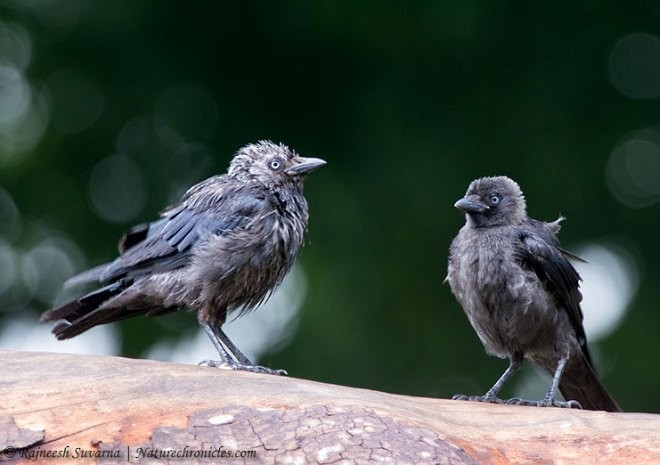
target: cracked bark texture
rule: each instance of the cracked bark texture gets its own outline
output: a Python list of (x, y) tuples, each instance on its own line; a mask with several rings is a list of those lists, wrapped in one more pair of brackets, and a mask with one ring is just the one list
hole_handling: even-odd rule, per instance
[[(139, 463), (354, 464), (381, 463), (406, 464), (505, 464), (513, 463), (630, 464), (660, 464), (660, 416), (651, 414), (595, 412), (496, 405), (403, 396), (284, 377), (229, 371), (211, 368), (120, 358), (20, 352), (0, 350), (0, 451), (8, 447), (12, 454), (0, 454), (0, 460), (16, 463), (63, 463), (61, 459), (45, 458), (30, 460), (19, 451), (37, 452), (81, 449), (115, 458), (76, 458), (75, 463)], [(166, 454), (178, 451), (218, 451), (251, 454), (232, 458), (151, 456), (148, 452)]]

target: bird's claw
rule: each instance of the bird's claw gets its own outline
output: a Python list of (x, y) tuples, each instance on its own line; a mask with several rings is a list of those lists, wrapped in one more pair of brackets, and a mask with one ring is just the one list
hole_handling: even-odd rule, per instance
[(545, 398), (539, 401), (527, 400), (519, 398), (510, 398), (505, 403), (509, 405), (518, 405), (527, 406), (546, 407), (569, 408), (573, 408), (582, 409), (581, 404), (577, 401), (573, 400), (565, 401), (561, 401), (549, 398)]
[(206, 359), (199, 362), (197, 366), (207, 366), (211, 367), (220, 368), (231, 369), (230, 365), (229, 365), (222, 361), (218, 361), (209, 359)]
[(207, 359), (200, 362), (198, 365), (218, 368), (251, 372), (255, 373), (268, 374), (282, 376), (287, 376), (288, 374), (284, 369), (272, 369), (267, 367), (256, 365), (247, 365), (236, 363), (230, 363)]
[(582, 408), (581, 404), (577, 401), (575, 400), (561, 401), (556, 400), (552, 400), (552, 402), (547, 406), (551, 406), (561, 408), (571, 408), (582, 409)]
[(505, 402), (494, 395), (490, 395), (486, 394), (487, 395), (479, 396), (475, 395), (471, 396), (461, 394), (457, 394), (452, 397), (453, 401), (454, 400), (474, 401), (479, 402), (501, 404)]
[(288, 374), (286, 370), (282, 369), (272, 369), (267, 367), (256, 365), (238, 365), (232, 368), (235, 370), (249, 371), (250, 372), (275, 375), (280, 376), (287, 376)]
[(507, 399), (505, 402), (508, 405), (535, 406), (546, 406), (548, 405), (544, 405), (543, 401), (535, 401), (518, 398)]
[(494, 395), (487, 394), (482, 396), (470, 396), (459, 394), (457, 394), (452, 397), (453, 400), (475, 401), (480, 402), (502, 404), (528, 406), (567, 408), (573, 408), (582, 409), (581, 404), (577, 401), (573, 400), (565, 401), (561, 401), (549, 398), (545, 398), (539, 401), (520, 399), (522, 398), (513, 398), (506, 400), (499, 399)]

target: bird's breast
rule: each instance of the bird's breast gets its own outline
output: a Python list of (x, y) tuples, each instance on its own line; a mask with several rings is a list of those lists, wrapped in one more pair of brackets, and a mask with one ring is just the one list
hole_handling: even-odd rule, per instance
[(520, 325), (528, 325), (523, 332), (532, 338), (537, 330), (535, 326), (539, 312), (546, 312), (547, 302), (539, 302), (537, 296), (544, 296), (545, 292), (538, 292), (540, 284), (535, 274), (521, 267), (514, 255), (514, 250), (503, 231), (479, 231), (476, 235), (471, 232), (460, 234), (453, 245), (450, 261), (449, 280), (452, 290), (468, 317), (472, 325), (489, 352), (499, 356), (504, 356), (521, 340)]
[(289, 262), (294, 260), (303, 243), (304, 234), (306, 227), (306, 223), (300, 215), (294, 214), (284, 214), (277, 212), (269, 216), (262, 224), (258, 225), (256, 234), (263, 239), (262, 248), (270, 258), (283, 260), (282, 264), (286, 266), (291, 264)]
[(452, 250), (450, 272), (455, 275), (453, 280), (462, 288), (462, 292), (471, 294), (486, 304), (493, 300), (517, 300), (523, 297), (525, 284), (531, 279), (535, 280), (534, 274), (522, 268), (515, 256), (514, 250), (507, 238), (501, 231), (483, 230), (476, 234), (470, 234), (457, 238), (455, 250)]
[(272, 203), (266, 203), (262, 209), (255, 214), (239, 228), (225, 234), (212, 236), (195, 251), (191, 275), (194, 282), (201, 283), (200, 296), (203, 301), (211, 300), (218, 307), (250, 309), (262, 302), (283, 279), (290, 269), (302, 244), (306, 225), (307, 213), (306, 209), (283, 209)]

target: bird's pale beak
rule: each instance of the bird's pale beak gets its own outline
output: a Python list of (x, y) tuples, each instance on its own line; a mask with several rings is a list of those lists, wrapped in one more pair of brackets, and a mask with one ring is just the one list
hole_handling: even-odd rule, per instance
[(326, 161), (318, 158), (304, 157), (295, 157), (293, 161), (295, 164), (288, 168), (285, 172), (289, 175), (304, 175), (309, 173), (317, 169), (326, 164)]
[(454, 207), (468, 214), (475, 213), (481, 213), (489, 209), (489, 207), (483, 203), (481, 201), (478, 196), (471, 195), (463, 198), (457, 201), (454, 205)]

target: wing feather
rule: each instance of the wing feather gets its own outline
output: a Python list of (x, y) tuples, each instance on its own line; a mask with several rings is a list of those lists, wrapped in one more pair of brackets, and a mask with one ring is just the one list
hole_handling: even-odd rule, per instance
[(119, 248), (121, 254), (114, 262), (96, 267), (90, 272), (84, 272), (70, 279), (70, 283), (75, 284), (94, 281), (111, 282), (127, 277), (138, 278), (154, 273), (167, 272), (184, 266), (189, 262), (194, 246), (211, 235), (225, 235), (231, 231), (245, 226), (266, 203), (263, 193), (253, 186), (230, 181), (223, 177), (215, 177), (205, 181), (206, 189), (192, 188), (180, 203), (169, 208), (163, 212), (160, 219), (153, 222), (139, 225), (128, 231), (120, 241)]
[(544, 285), (547, 291), (551, 293), (558, 308), (567, 312), (578, 341), (582, 347), (589, 362), (592, 362), (586, 347), (586, 337), (583, 325), (583, 314), (580, 307), (582, 296), (579, 290), (579, 282), (581, 278), (560, 247), (552, 229), (540, 227), (541, 224), (533, 225), (528, 228), (522, 228), (519, 234), (519, 239), (517, 251), (521, 264), (535, 273)]

